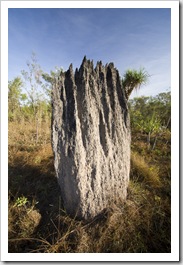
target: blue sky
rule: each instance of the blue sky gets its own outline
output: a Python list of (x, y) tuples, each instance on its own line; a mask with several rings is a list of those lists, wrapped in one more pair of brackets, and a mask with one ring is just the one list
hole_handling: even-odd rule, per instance
[(151, 76), (147, 85), (141, 88), (138, 93), (133, 93), (132, 97), (144, 95), (149, 96), (170, 90), (171, 80), (171, 9), (165, 8), (72, 8), (56, 8), (52, 9), (48, 8), (9, 8), (8, 13), (8, 47), (9, 81), (20, 74), (22, 69), (26, 69), (26, 61), (30, 59), (33, 51), (36, 53), (38, 61), (44, 71), (49, 72), (57, 66), (62, 67), (66, 71), (71, 63), (73, 63), (74, 68), (79, 67), (84, 56), (96, 62), (102, 60), (103, 64), (114, 62), (115, 67), (119, 70), (121, 77), (127, 69), (138, 69), (143, 66)]

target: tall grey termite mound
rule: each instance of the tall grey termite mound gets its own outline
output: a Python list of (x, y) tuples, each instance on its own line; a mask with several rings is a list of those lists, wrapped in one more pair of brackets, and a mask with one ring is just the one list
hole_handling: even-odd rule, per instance
[(114, 67), (113, 62), (104, 66), (99, 61), (94, 69), (92, 61), (88, 60), (84, 57), (81, 67), (74, 72), (71, 65), (68, 71), (61, 73), (53, 89), (53, 95), (52, 102), (53, 106), (52, 121), (52, 143), (54, 155), (54, 162), (56, 173), (60, 187), (65, 209), (70, 214), (81, 218), (88, 219), (93, 217), (109, 206), (110, 202), (114, 201), (118, 198), (125, 199), (127, 194), (127, 188), (129, 179), (130, 163), (130, 143), (131, 139), (129, 115), (126, 101), (118, 72)]

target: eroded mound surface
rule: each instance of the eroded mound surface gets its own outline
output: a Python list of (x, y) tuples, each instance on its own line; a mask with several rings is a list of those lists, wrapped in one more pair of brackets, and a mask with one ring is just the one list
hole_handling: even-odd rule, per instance
[(74, 72), (71, 65), (68, 71), (61, 74), (54, 87), (53, 92), (52, 142), (54, 157), (54, 161), (56, 173), (60, 186), (65, 208), (69, 214), (86, 219), (92, 218), (100, 212), (119, 197), (125, 200), (127, 193), (127, 188), (129, 179), (130, 163), (130, 124), (127, 103), (125, 98), (118, 71), (112, 63), (103, 66), (99, 61), (94, 69), (93, 62), (84, 58), (80, 68)]

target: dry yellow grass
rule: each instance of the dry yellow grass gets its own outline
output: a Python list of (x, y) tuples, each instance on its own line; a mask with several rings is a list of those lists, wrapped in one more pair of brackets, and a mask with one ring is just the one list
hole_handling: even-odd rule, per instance
[[(63, 253), (67, 252), (84, 253), (125, 252), (129, 253), (140, 252), (170, 252), (171, 248), (170, 235), (170, 183), (166, 171), (160, 171), (157, 160), (150, 159), (156, 154), (146, 154), (145, 158), (137, 152), (132, 152), (131, 163), (131, 178), (128, 190), (128, 196), (126, 202), (118, 200), (110, 205), (108, 209), (92, 220), (88, 223), (71, 217), (64, 211), (60, 194), (60, 190), (55, 175), (53, 164), (53, 156), (50, 141), (50, 132), (48, 124), (42, 124), (39, 141), (36, 145), (34, 136), (35, 130), (32, 129), (31, 124), (22, 124), (10, 123), (9, 126), (9, 252)], [(142, 152), (147, 152), (143, 148)]]
[(159, 171), (157, 167), (148, 164), (145, 160), (143, 156), (138, 154), (137, 152), (132, 152), (131, 155), (131, 174), (133, 177), (134, 175), (137, 180), (142, 181), (147, 184), (154, 188), (160, 187), (161, 186), (161, 182), (159, 176)]

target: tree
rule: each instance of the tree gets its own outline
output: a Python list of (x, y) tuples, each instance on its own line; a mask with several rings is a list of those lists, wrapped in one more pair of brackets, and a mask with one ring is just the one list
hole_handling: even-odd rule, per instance
[(43, 84), (43, 87), (46, 94), (50, 100), (51, 102), (52, 87), (55, 81), (63, 71), (63, 68), (61, 67), (57, 67), (56, 65), (54, 72), (52, 69), (48, 75), (48, 73), (44, 73), (43, 71), (42, 76), (42, 77), (46, 83)]
[(130, 111), (131, 121), (132, 132), (136, 133), (138, 132), (145, 133), (147, 136), (147, 140), (149, 148), (150, 146), (151, 136), (155, 136), (154, 143), (152, 149), (154, 149), (156, 145), (157, 139), (161, 134), (170, 129), (171, 106), (171, 94), (172, 93), (169, 92), (165, 93), (161, 93), (156, 96), (152, 97), (144, 97), (144, 96), (136, 98), (129, 100), (129, 107)]
[(138, 89), (142, 86), (140, 85), (145, 85), (147, 83), (149, 76), (149, 75), (145, 70), (144, 68), (143, 68), (138, 71), (136, 70), (132, 70), (130, 69), (126, 71), (122, 79), (122, 83), (125, 93), (126, 98), (128, 101), (129, 97), (134, 89)]
[(20, 77), (15, 77), (13, 80), (8, 82), (8, 112), (9, 120), (15, 120), (18, 118), (20, 118), (21, 112), (21, 103), (26, 99), (26, 95), (22, 93), (22, 89), (23, 83)]
[(23, 76), (25, 81), (25, 89), (27, 93), (28, 102), (29, 110), (29, 115), (32, 115), (32, 119), (35, 121), (36, 131), (36, 143), (38, 142), (39, 134), (39, 133), (41, 126), (43, 111), (43, 105), (42, 103), (46, 100), (44, 91), (42, 87), (42, 74), (43, 72), (40, 66), (37, 61), (37, 59), (35, 53), (32, 53), (31, 60), (27, 62), (28, 71), (23, 70), (22, 73)]
[(161, 116), (162, 125), (166, 128), (171, 129), (171, 92), (169, 91), (170, 92), (166, 92), (158, 94), (155, 98), (155, 99), (157, 103), (156, 105), (159, 112)]
[(29, 103), (32, 107), (34, 114), (36, 113), (36, 106), (38, 102), (43, 96), (43, 91), (41, 91), (41, 81), (42, 71), (40, 65), (38, 65), (37, 60), (35, 53), (32, 53), (31, 60), (32, 61), (27, 61), (27, 63), (28, 71), (22, 70), (21, 72), (24, 78), (25, 82), (25, 89), (28, 95), (28, 99)]

